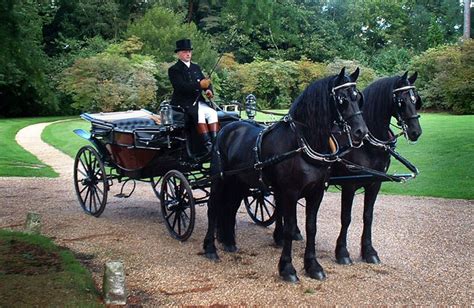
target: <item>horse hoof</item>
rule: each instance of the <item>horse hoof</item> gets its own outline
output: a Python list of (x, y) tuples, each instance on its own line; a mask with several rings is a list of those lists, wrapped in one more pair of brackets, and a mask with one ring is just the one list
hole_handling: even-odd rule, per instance
[(302, 233), (297, 233), (293, 235), (293, 240), (298, 241), (302, 241), (303, 239), (302, 235), (300, 234)]
[(290, 274), (286, 275), (281, 275), (282, 279), (287, 282), (295, 283), (299, 282), (299, 279), (296, 274)]
[(216, 252), (212, 252), (214, 253), (205, 253), (205, 257), (210, 260), (214, 261), (218, 261), (219, 259), (219, 257)]
[(231, 252), (232, 253), (237, 251), (237, 246), (235, 245), (223, 245), (223, 250), (227, 252)]
[(337, 263), (341, 265), (349, 265), (353, 264), (353, 263), (350, 257), (339, 257), (341, 258), (337, 258)]
[(381, 262), (378, 256), (376, 255), (371, 255), (366, 257), (365, 256), (364, 260), (366, 263), (373, 264), (380, 264)]
[(324, 271), (316, 271), (318, 272), (308, 273), (308, 276), (313, 279), (319, 280), (321, 281), (326, 279), (326, 275)]

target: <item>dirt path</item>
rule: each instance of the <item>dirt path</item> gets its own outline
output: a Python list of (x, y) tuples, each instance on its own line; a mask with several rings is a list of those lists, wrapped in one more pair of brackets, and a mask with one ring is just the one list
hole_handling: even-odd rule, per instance
[[(472, 306), (473, 302), (473, 201), (380, 195), (374, 217), (373, 240), (383, 264), (374, 266), (361, 263), (359, 256), (359, 246), (362, 223), (362, 196), (357, 196), (349, 238), (349, 249), (355, 262), (352, 266), (336, 265), (333, 252), (339, 229), (339, 194), (329, 193), (324, 198), (318, 218), (317, 252), (319, 260), (329, 277), (323, 283), (305, 277), (303, 267), (304, 242), (295, 242), (293, 260), (301, 281), (297, 284), (284, 283), (278, 278), (277, 267), (280, 250), (272, 245), (272, 228), (255, 227), (242, 207), (238, 215), (237, 238), (240, 251), (234, 254), (220, 252), (221, 262), (215, 263), (206, 260), (201, 254), (207, 220), (205, 207), (198, 207), (195, 230), (188, 242), (180, 243), (170, 237), (162, 220), (158, 202), (149, 185), (140, 182), (133, 196), (127, 200), (113, 197), (121, 188), (114, 182), (106, 210), (100, 218), (84, 215), (77, 202), (70, 175), (72, 160), (68, 157), (63, 162), (69, 164), (59, 179), (29, 178), (0, 178), (0, 227), (20, 230), (27, 212), (34, 211), (43, 215), (43, 233), (79, 253), (89, 262), (99, 286), (104, 261), (122, 259), (126, 268), (130, 303), (140, 303), (145, 306), (170, 305), (258, 305), (289, 306), (385, 304), (390, 305), (428, 305), (439, 304)], [(22, 145), (32, 151), (39, 138), (20, 138)], [(304, 208), (298, 208), (299, 227), (304, 231)], [(44, 155), (59, 163), (60, 159), (50, 152)], [(36, 136), (40, 134), (37, 126), (33, 131)]]

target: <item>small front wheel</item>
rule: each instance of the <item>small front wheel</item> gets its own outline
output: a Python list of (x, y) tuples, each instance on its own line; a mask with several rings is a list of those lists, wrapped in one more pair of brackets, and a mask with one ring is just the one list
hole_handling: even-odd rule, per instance
[(181, 241), (187, 240), (191, 235), (193, 231), (195, 222), (195, 204), (191, 188), (187, 179), (182, 173), (176, 170), (171, 170), (163, 176), (160, 194), (160, 198), (162, 214), (168, 230), (173, 237)]
[(74, 185), (78, 199), (83, 210), (87, 213), (96, 217), (99, 217), (105, 209), (109, 187), (104, 165), (97, 150), (91, 146), (84, 146), (77, 152), (74, 164)]

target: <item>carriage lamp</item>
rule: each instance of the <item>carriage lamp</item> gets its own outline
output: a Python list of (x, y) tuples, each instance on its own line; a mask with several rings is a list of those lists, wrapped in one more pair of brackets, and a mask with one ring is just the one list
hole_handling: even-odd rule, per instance
[(166, 102), (163, 102), (160, 106), (160, 112), (161, 124), (164, 125), (172, 125), (173, 123), (172, 109), (170, 105)]
[(256, 114), (256, 106), (257, 108), (256, 101), (256, 97), (252, 94), (248, 94), (245, 101), (245, 109), (247, 116), (250, 120), (253, 120)]

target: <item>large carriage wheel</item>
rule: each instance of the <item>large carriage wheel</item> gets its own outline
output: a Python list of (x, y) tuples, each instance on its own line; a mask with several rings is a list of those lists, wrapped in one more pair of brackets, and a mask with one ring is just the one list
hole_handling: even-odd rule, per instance
[(276, 207), (274, 197), (272, 192), (263, 192), (258, 189), (252, 189), (249, 195), (244, 198), (245, 206), (249, 215), (254, 222), (258, 225), (266, 227), (272, 224), (275, 220), (275, 211)]
[(91, 146), (84, 146), (77, 153), (74, 164), (74, 183), (77, 196), (83, 210), (87, 213), (96, 217), (100, 216), (104, 210), (107, 200), (107, 194), (109, 189), (108, 180), (105, 171), (104, 165), (97, 151)]
[(160, 195), (162, 214), (165, 220), (166, 226), (173, 237), (181, 241), (187, 240), (193, 232), (195, 220), (195, 204), (191, 188), (187, 179), (180, 171), (172, 170), (165, 174), (162, 180)]

